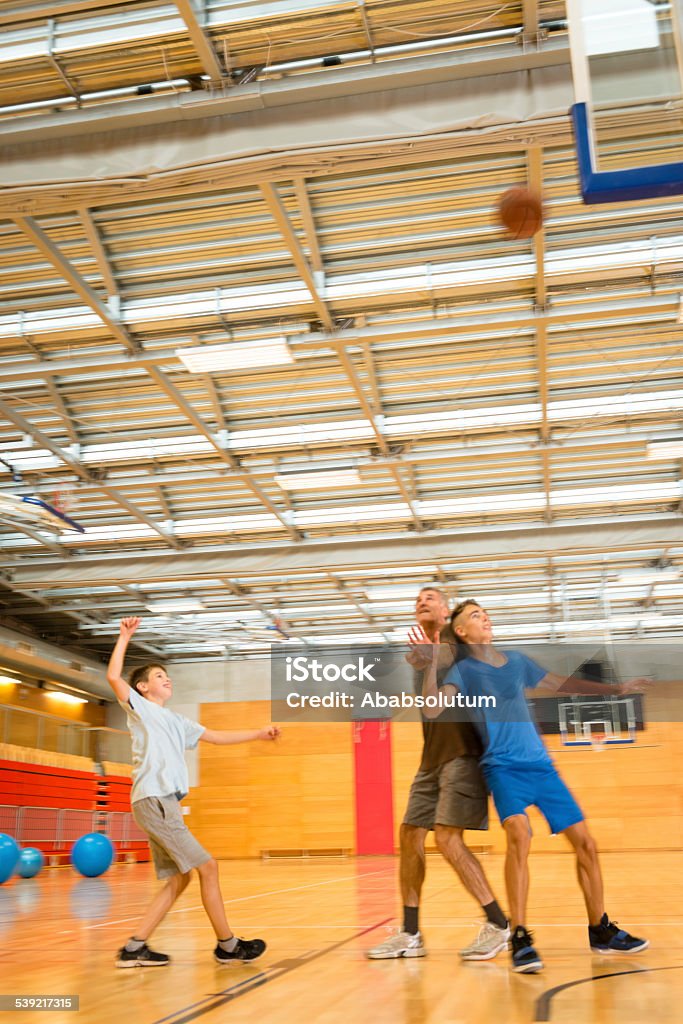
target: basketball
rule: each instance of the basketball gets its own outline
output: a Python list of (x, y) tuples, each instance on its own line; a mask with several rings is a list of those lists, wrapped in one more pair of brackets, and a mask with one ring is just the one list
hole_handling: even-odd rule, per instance
[(543, 207), (540, 195), (524, 187), (514, 187), (507, 190), (500, 198), (498, 208), (500, 220), (511, 236), (516, 239), (530, 238), (537, 233), (543, 223)]

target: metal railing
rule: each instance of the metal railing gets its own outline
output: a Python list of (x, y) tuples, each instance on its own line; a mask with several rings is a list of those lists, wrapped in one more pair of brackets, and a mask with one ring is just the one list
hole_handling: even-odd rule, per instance
[(0, 805), (0, 831), (13, 836), (20, 845), (28, 846), (38, 844), (47, 845), (56, 850), (67, 850), (82, 834), (103, 830), (117, 849), (126, 849), (133, 843), (147, 842), (147, 836), (139, 829), (131, 812), (112, 812), (63, 808), (48, 808), (36, 806), (17, 807), (10, 805)]

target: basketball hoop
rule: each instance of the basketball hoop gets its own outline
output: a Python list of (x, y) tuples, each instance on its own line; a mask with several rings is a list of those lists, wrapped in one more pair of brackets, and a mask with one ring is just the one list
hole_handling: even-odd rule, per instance
[(74, 487), (65, 485), (54, 491), (49, 503), (60, 512), (64, 514), (69, 514), (74, 508), (76, 504), (76, 497)]
[(591, 730), (590, 736), (592, 749), (597, 752), (603, 751), (606, 740), (606, 732), (595, 731)]

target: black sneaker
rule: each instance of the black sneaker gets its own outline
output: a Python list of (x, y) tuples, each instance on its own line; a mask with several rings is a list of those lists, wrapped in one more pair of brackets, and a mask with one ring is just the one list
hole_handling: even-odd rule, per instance
[(235, 948), (230, 952), (225, 951), (220, 945), (217, 945), (214, 951), (214, 958), (218, 963), (223, 964), (242, 961), (242, 962), (255, 960), (265, 952), (266, 948), (266, 942), (260, 939), (248, 940), (238, 938)]
[(592, 951), (603, 954), (631, 954), (640, 952), (649, 946), (649, 940), (634, 937), (611, 922), (605, 912), (598, 926), (589, 926), (588, 929), (590, 946)]
[(170, 961), (170, 957), (164, 954), (155, 952), (145, 944), (135, 952), (130, 952), (124, 947), (119, 950), (117, 955), (116, 964), (116, 968), (148, 967), (149, 966), (163, 966), (168, 965)]
[(517, 926), (511, 936), (512, 960), (512, 968), (515, 973), (537, 973), (543, 969), (543, 962), (533, 945), (533, 935), (521, 926)]

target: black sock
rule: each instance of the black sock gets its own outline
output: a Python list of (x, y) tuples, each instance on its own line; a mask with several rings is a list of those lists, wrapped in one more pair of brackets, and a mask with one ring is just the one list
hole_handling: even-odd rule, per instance
[(488, 921), (503, 929), (507, 928), (508, 922), (502, 910), (496, 900), (492, 900), (494, 901), (482, 906)]
[(411, 934), (416, 934), (419, 930), (418, 921), (419, 907), (414, 907), (404, 906), (404, 932)]

